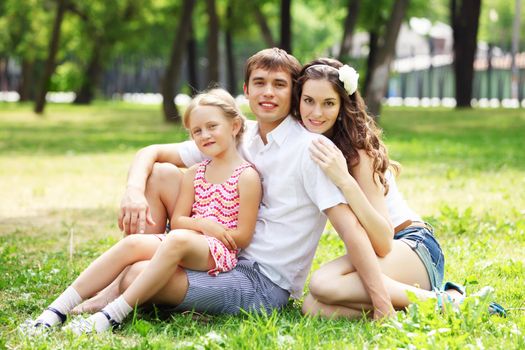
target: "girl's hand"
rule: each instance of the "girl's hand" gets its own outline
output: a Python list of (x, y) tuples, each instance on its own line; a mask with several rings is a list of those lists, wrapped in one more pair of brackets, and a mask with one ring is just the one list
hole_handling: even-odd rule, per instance
[(225, 227), (218, 223), (209, 219), (200, 219), (200, 224), (201, 232), (208, 236), (214, 237), (221, 241), (227, 248), (232, 250), (237, 249), (235, 242), (230, 233)]
[(341, 151), (334, 145), (320, 138), (313, 141), (309, 149), (311, 157), (321, 168), (337, 187), (342, 187), (345, 181), (348, 181), (349, 178), (354, 179), (349, 173), (346, 160)]

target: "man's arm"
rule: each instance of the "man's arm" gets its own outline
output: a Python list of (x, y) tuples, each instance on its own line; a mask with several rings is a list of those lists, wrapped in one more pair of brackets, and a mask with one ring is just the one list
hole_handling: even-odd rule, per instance
[(118, 223), (120, 229), (129, 234), (138, 232), (143, 233), (145, 229), (146, 223), (154, 224), (145, 195), (146, 181), (151, 174), (155, 163), (170, 163), (180, 167), (184, 166), (178, 147), (179, 144), (159, 144), (145, 147), (137, 152), (128, 172), (127, 186), (121, 201)]
[(352, 264), (355, 268), (362, 281), (365, 288), (371, 298), (374, 309), (374, 318), (377, 319), (390, 315), (394, 311), (389, 294), (385, 287), (377, 257), (366, 232), (357, 219), (355, 215), (346, 204), (339, 204), (324, 211), (335, 229), (343, 241), (345, 245)]

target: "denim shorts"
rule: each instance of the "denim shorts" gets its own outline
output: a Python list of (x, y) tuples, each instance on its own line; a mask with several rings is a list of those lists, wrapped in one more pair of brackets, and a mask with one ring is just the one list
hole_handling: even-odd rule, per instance
[(427, 271), (431, 285), (431, 289), (441, 288), (444, 274), (444, 258), (441, 247), (435, 238), (433, 233), (433, 229), (428, 223), (425, 227), (410, 226), (395, 234), (394, 239), (403, 241), (405, 243), (418, 255)]

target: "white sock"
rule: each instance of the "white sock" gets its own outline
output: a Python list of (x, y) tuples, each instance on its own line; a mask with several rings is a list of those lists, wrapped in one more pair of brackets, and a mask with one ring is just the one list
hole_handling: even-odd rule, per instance
[[(61, 313), (66, 315), (76, 306), (82, 302), (82, 298), (80, 296), (74, 288), (70, 286), (56, 299), (48, 307), (55, 309)], [(62, 322), (60, 318), (56, 313), (46, 309), (37, 319), (37, 321), (41, 321), (52, 326)]]
[[(112, 320), (120, 324), (124, 319), (133, 309), (124, 299), (122, 295), (102, 309), (105, 312), (109, 315)], [(91, 316), (86, 320), (92, 328), (98, 333), (104, 332), (112, 326), (106, 316), (103, 312), (97, 312)]]
[(133, 309), (125, 300), (122, 295), (102, 309), (107, 312), (111, 318), (113, 320), (118, 323), (122, 323), (124, 319)]

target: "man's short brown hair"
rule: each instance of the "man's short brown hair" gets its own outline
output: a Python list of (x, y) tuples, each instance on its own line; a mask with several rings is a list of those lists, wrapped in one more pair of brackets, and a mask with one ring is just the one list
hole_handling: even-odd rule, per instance
[(292, 83), (295, 84), (301, 69), (301, 65), (295, 57), (289, 54), (284, 50), (275, 47), (262, 50), (254, 54), (246, 61), (245, 68), (245, 85), (248, 86), (250, 76), (253, 70), (258, 69), (263, 69), (271, 71), (282, 71), (291, 73)]

